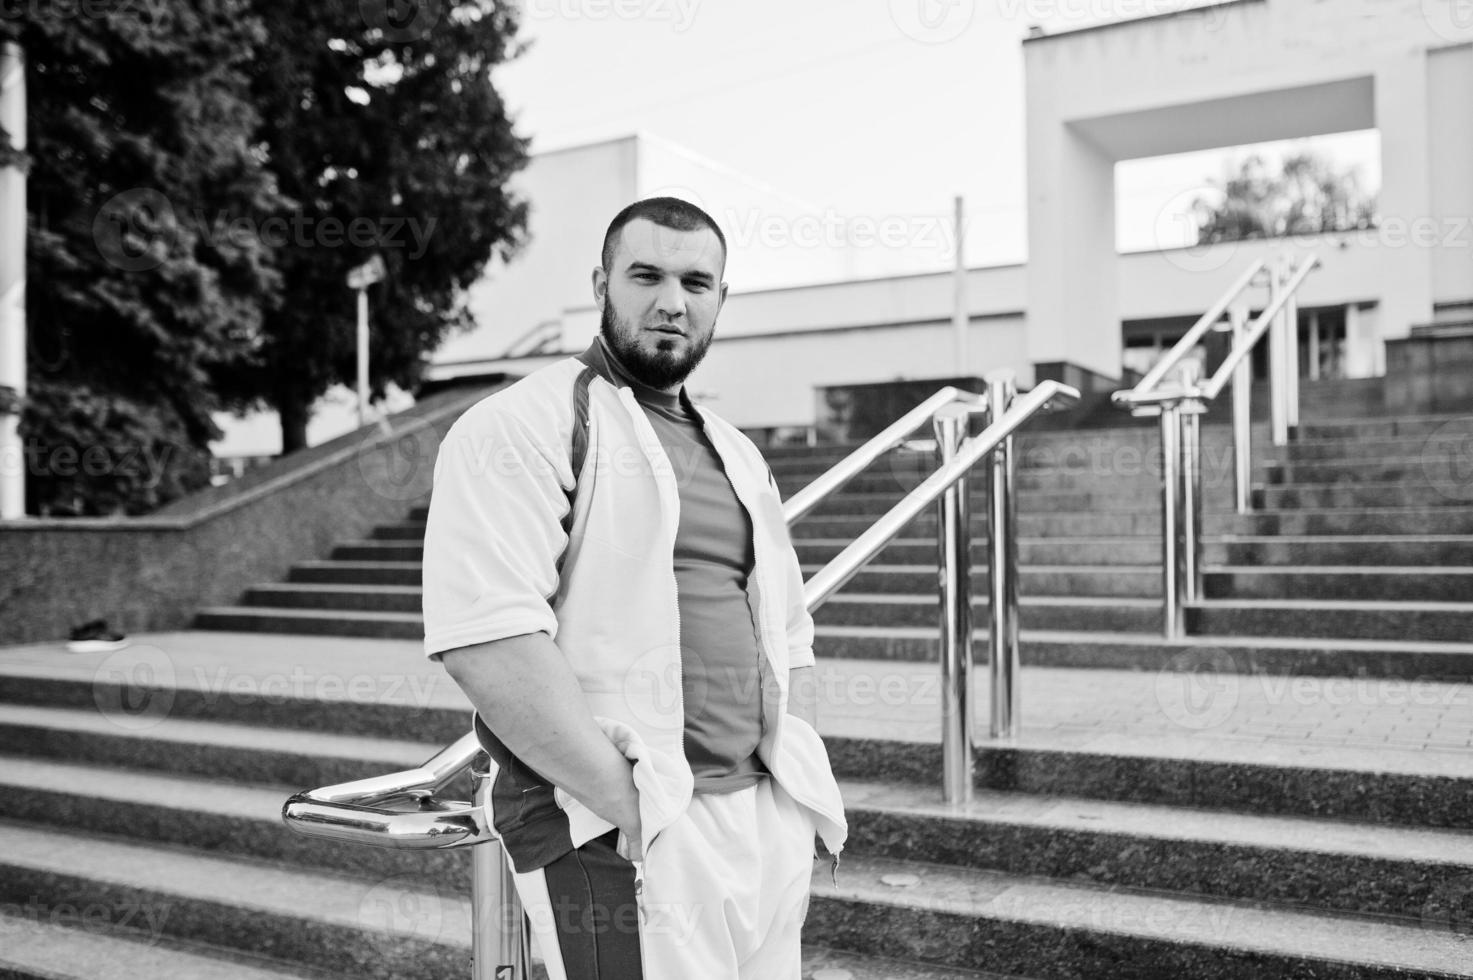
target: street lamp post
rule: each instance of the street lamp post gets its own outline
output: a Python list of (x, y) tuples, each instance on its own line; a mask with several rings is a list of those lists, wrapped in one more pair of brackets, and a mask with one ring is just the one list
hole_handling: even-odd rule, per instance
[(360, 427), (368, 424), (369, 390), (369, 344), (367, 287), (385, 278), (386, 268), (381, 256), (376, 254), (366, 262), (350, 271), (347, 276), (347, 286), (357, 292), (357, 379), (358, 419)]
[[(17, 519), (25, 516), (25, 465), (19, 434), (19, 400), (24, 398), (27, 388), (25, 294), (27, 204), (25, 174), (21, 167), (13, 165), (0, 169), (0, 519)], [(0, 120), (15, 151), (23, 151), (26, 146), (26, 96), (23, 51), (15, 42), (6, 42), (0, 49)]]

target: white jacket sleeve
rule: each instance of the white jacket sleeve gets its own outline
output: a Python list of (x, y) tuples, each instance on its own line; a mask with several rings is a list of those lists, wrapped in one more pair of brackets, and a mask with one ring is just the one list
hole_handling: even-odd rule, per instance
[(540, 631), (556, 637), (557, 621), (550, 603), (558, 588), (557, 560), (569, 540), (560, 523), (570, 507), (560, 474), (571, 473), (567, 447), (538, 439), (505, 409), (483, 404), (453, 425), (440, 448), (436, 463), (424, 544), (422, 596), (426, 654), (433, 658), (450, 649)]
[[(787, 527), (784, 523), (777, 531), (785, 546), (781, 555), (786, 589), (786, 603), (787, 643), (790, 669), (814, 665), (815, 661), (813, 650), (814, 632), (813, 620), (807, 609), (804, 593), (804, 581), (799, 560), (791, 541)], [(780, 502), (776, 512), (781, 513), (781, 494), (769, 467), (769, 478), (772, 492)]]

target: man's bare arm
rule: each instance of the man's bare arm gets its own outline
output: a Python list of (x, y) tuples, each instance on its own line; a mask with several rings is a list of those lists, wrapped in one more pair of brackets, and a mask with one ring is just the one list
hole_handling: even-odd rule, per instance
[(552, 638), (541, 631), (446, 651), (441, 662), (472, 703), (482, 720), (519, 760), (603, 818), (617, 825), (635, 845), (641, 832), (637, 793), (630, 763), (597, 724), (574, 675)]

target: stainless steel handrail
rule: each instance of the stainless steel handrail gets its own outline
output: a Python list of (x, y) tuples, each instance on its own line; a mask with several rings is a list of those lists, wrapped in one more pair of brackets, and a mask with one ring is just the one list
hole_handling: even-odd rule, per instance
[[(434, 796), (470, 766), (481, 749), (474, 733), (467, 733), (417, 768), (302, 792), (291, 797), (282, 810), (286, 824), (301, 833), (334, 840), (398, 848), (440, 848), (473, 844), (496, 839), (477, 808), (469, 803), (439, 800)], [(414, 809), (394, 808), (391, 803), (412, 804)]]
[[(1228, 355), (1208, 381), (1199, 381), (1199, 365), (1191, 360), (1177, 364), (1178, 382), (1162, 386), (1163, 373), (1154, 369), (1134, 389), (1114, 393), (1113, 403), (1138, 415), (1159, 414), (1163, 455), (1163, 635), (1170, 640), (1186, 635), (1186, 609), (1202, 597), (1201, 518), (1202, 509), (1200, 416), (1231, 380), (1234, 386), (1233, 436), (1236, 509), (1239, 514), (1251, 513), (1251, 351), (1267, 334), (1270, 338), (1270, 398), (1272, 435), (1275, 445), (1285, 446), (1298, 425), (1297, 340), (1297, 293), (1310, 273), (1319, 265), (1319, 258), (1310, 254), (1296, 268), (1288, 255), (1270, 269), (1270, 301), (1251, 325), (1239, 294), (1252, 277), (1246, 273), (1208, 313), (1216, 318), (1229, 309), (1233, 342)], [(1255, 275), (1265, 264), (1259, 260), (1248, 270)]]
[[(811, 613), (885, 547), (925, 507), (954, 490), (942, 504), (939, 546), (944, 560), (943, 620), (947, 695), (943, 721), (944, 794), (950, 803), (965, 800), (971, 791), (971, 719), (967, 704), (971, 655), (970, 601), (966, 584), (970, 563), (970, 540), (966, 506), (967, 472), (988, 452), (996, 455), (991, 477), (990, 549), (994, 600), (990, 633), (994, 696), (993, 736), (1006, 737), (1017, 730), (1017, 619), (1016, 596), (1016, 553), (1012, 524), (1012, 438), (1017, 429), (1051, 402), (1078, 400), (1078, 390), (1047, 380), (1017, 399), (1011, 372), (994, 372), (985, 398), (947, 386), (895, 422), (790, 499), (783, 512), (790, 525), (931, 417), (935, 421), (943, 464), (805, 584), (804, 602)], [(491, 783), (475, 733), (468, 733), (417, 768), (302, 792), (291, 797), (282, 809), (284, 823), (298, 833), (332, 840), (391, 847), (424, 849), (469, 846), (497, 839), (486, 817)], [(529, 963), (529, 936), (515, 894), (510, 870), (498, 848), (473, 850), (473, 979), (494, 980), (526, 980)], [(436, 795), (469, 766), (474, 767), (474, 803), (440, 800)], [(966, 426), (934, 418), (945, 407), (961, 418), (971, 411), (992, 411), (991, 423), (977, 436), (962, 438)]]
[(805, 598), (811, 611), (816, 608), (849, 580), (927, 506), (935, 501), (943, 491), (1031, 417), (1055, 400), (1077, 400), (1081, 395), (1076, 389), (1055, 381), (1044, 381), (1025, 395), (1019, 396), (1001, 419), (993, 420), (984, 431), (966, 440), (955, 456), (932, 473), (805, 583)]
[(1218, 323), (1234, 301), (1252, 284), (1254, 280), (1266, 267), (1264, 260), (1260, 259), (1253, 262), (1207, 311), (1196, 322), (1180, 340), (1155, 364), (1147, 372), (1131, 391), (1116, 393), (1115, 399), (1118, 405), (1122, 394), (1133, 398), (1154, 391), (1160, 384)]
[(980, 404), (978, 395), (946, 385), (863, 444), (812, 482), (784, 501), (782, 511), (787, 522), (790, 526), (888, 451), (896, 447), (920, 426), (933, 418), (940, 409), (953, 403)]

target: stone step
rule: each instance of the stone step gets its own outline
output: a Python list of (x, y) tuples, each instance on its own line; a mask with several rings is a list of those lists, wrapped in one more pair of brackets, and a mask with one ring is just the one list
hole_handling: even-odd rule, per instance
[(1261, 458), (1297, 463), (1390, 459), (1425, 454), (1430, 458), (1446, 458), (1462, 448), (1455, 436), (1473, 435), (1473, 427), (1454, 424), (1440, 426), (1427, 432), (1397, 436), (1372, 435), (1357, 439), (1317, 439), (1303, 438), (1292, 440), (1288, 445), (1267, 450)]
[[(1257, 815), (1275, 815), (1380, 825), (1473, 831), (1473, 783), (1463, 751), (1423, 752), (1395, 743), (1355, 747), (1258, 739), (1206, 738), (1180, 732), (1168, 735), (1142, 729), (1139, 734), (1059, 733), (1027, 732), (1011, 741), (979, 741), (974, 782), (977, 790), (1054, 797), (1082, 798)], [(936, 740), (890, 741), (867, 736), (858, 721), (848, 724), (848, 734), (824, 734), (834, 771), (843, 779), (913, 784), (932, 791), (941, 783), (942, 760)]]
[[(1039, 566), (1019, 565), (1019, 593), (1026, 596), (1054, 596), (1079, 595), (1096, 597), (1159, 598), (1162, 592), (1162, 572), (1159, 566), (1063, 565)], [(937, 595), (938, 570), (932, 545), (932, 562), (911, 564), (868, 564), (844, 585), (842, 589), (862, 593), (894, 593)], [(989, 581), (988, 566), (974, 563), (969, 578), (970, 587), (974, 595), (985, 595)], [(822, 568), (822, 564), (802, 564), (804, 579), (810, 578)]]
[[(75, 762), (0, 756), (1, 819), (13, 825), (48, 826), (67, 833), (100, 835), (158, 846), (209, 851), (216, 855), (263, 860), (294, 867), (317, 869), (375, 879), (427, 875), (444, 882), (449, 891), (468, 894), (471, 878), (470, 853), (463, 849), (412, 850), (374, 847), (313, 838), (291, 832), (282, 824), (281, 811), (289, 795), (325, 783), (312, 779), (303, 784), (254, 785), (232, 784), (183, 774), (93, 766)], [(468, 799), (468, 786), (465, 793), (453, 790), (446, 795)], [(377, 773), (396, 771), (396, 765), (378, 767)]]
[[(1067, 471), (1021, 471), (1014, 476), (1020, 500), (1039, 494), (1060, 493), (1078, 494), (1083, 493), (1148, 493), (1161, 487), (1161, 473), (1159, 464), (1138, 467), (1126, 465), (1107, 468)], [(871, 470), (858, 474), (834, 493), (838, 495), (857, 493), (882, 493), (891, 495), (896, 499), (918, 486), (934, 467), (911, 471)], [(1208, 467), (1204, 471), (1203, 484), (1211, 499), (1232, 500), (1233, 485), (1231, 468), (1224, 470)], [(809, 484), (821, 474), (797, 474), (777, 481), (781, 494), (786, 499)], [(969, 480), (975, 494), (985, 494), (985, 471), (978, 469)]]
[(35, 759), (82, 760), (93, 766), (158, 771), (233, 783), (266, 784), (303, 788), (341, 783), (418, 766), (444, 746), (438, 743), (376, 738), (169, 716), (135, 719), (133, 728), (95, 710), (49, 706), (0, 703), (0, 741), (6, 752)]
[[(7, 882), (0, 885), (0, 896), (31, 889), (26, 901), (44, 918), (64, 917), (71, 908), (89, 909), (89, 929), (115, 928), (105, 942), (71, 942), (66, 930), (24, 924), (15, 930), (16, 945), (0, 953), (0, 972), (11, 955), (26, 960), (18, 967), (46, 972), (5, 974), (53, 979), (64, 977), (176, 977), (256, 980), (355, 977), (432, 980), (469, 974), (471, 904), (459, 891), (423, 872), (376, 878), (297, 869), (73, 834), (63, 836), (64, 854), (46, 846), (57, 839), (30, 827), (0, 825)], [(808, 980), (1007, 980), (998, 975), (805, 945), (801, 975)], [(546, 978), (535, 943), (533, 977)], [(101, 958), (110, 952), (119, 958), (115, 971)], [(57, 945), (73, 950), (71, 957), (58, 955)], [(209, 955), (185, 951), (208, 948)]]
[(288, 575), (288, 581), (306, 583), (376, 585), (419, 586), (422, 582), (422, 548), (413, 548), (413, 560), (322, 560), (301, 562), (293, 565)]
[(204, 853), (71, 833), (58, 840), (52, 832), (20, 826), (0, 826), (0, 894), (9, 902), (20, 896), (38, 896), (45, 906), (82, 905), (111, 910), (134, 907), (163, 909), (157, 925), (163, 935), (225, 949), (265, 953), (300, 966), (352, 976), (404, 980), (439, 980), (468, 973), (471, 915), (467, 899), (420, 876), (362, 877), (296, 869)]
[[(1019, 538), (1058, 537), (1116, 537), (1138, 535), (1161, 535), (1161, 519), (1158, 514), (1141, 511), (1067, 514), (1018, 513), (1016, 528)], [(793, 540), (809, 537), (842, 538), (852, 540), (872, 526), (881, 511), (871, 515), (857, 516), (807, 516), (789, 528)], [(928, 508), (903, 526), (902, 535), (909, 537), (934, 537), (937, 523), (934, 508)], [(1239, 529), (1237, 516), (1209, 514), (1203, 528), (1209, 535)], [(970, 528), (974, 537), (985, 536), (986, 514), (973, 512)]]
[[(1334, 822), (1280, 819), (985, 791), (961, 810), (942, 804), (935, 789), (901, 785), (849, 784), (843, 788), (852, 826), (850, 854), (885, 856), (1128, 887), (1156, 888), (1379, 914), (1418, 915), (1473, 869), (1473, 837), (1445, 832), (1353, 826)], [(215, 852), (260, 857), (368, 876), (430, 875), (452, 892), (468, 888), (464, 854), (426, 855), (327, 845), (283, 833), (276, 819), (283, 791), (260, 787), (231, 787), (176, 778), (190, 764), (168, 748), (194, 743), (193, 756), (212, 755), (222, 775), (242, 779), (230, 766), (253, 742), (248, 731), (205, 733), (198, 723), (191, 729), (131, 738), (144, 752), (116, 753), (106, 762), (169, 770), (171, 775), (117, 772), (113, 766), (39, 765), (29, 760), (4, 759), (0, 769), (7, 818), (52, 810), (64, 816), (51, 829), (75, 828), (180, 844), (207, 839)], [(377, 757), (378, 773), (404, 767), (403, 746), (360, 738), (352, 755), (365, 761)], [(289, 770), (313, 786), (336, 780), (340, 770), (326, 762), (318, 773)], [(159, 839), (158, 827), (184, 828)]]
[[(1473, 534), (1434, 533), (1382, 534), (1355, 533), (1305, 534), (1206, 533), (1203, 555), (1208, 562), (1250, 565), (1424, 565), (1473, 566)], [(422, 548), (418, 543), (360, 542), (335, 547), (332, 560), (299, 562), (290, 572), (289, 581), (419, 585)], [(1144, 533), (1052, 535), (1025, 532), (1019, 536), (1020, 561), (1025, 564), (1138, 565), (1161, 561), (1160, 528), (1156, 525)], [(810, 522), (806, 519), (793, 528), (793, 542), (802, 562), (812, 563), (830, 560), (870, 524), (866, 521)], [(909, 563), (935, 559), (934, 519), (913, 522), (878, 555), (886, 562)], [(974, 561), (985, 561), (986, 533), (978, 518), (972, 524)], [(847, 528), (852, 532), (847, 538), (839, 533)]]
[(1473, 602), (1388, 602), (1278, 599), (1244, 600), (1211, 599), (1187, 609), (1188, 630), (1201, 635), (1349, 638), (1376, 640), (1405, 640), (1460, 643), (1473, 637)]
[[(107, 909), (90, 900), (70, 908), (54, 904), (46, 907), (28, 902), (14, 914), (0, 913), (0, 978), (7, 980), (257, 980), (330, 980), (332, 975), (317, 971), (299, 971), (283, 963), (271, 963), (260, 957), (169, 940), (150, 927), (145, 912), (163, 916), (173, 910), (164, 907)], [(101, 922), (124, 923), (119, 932), (109, 931)]]
[(877, 858), (856, 857), (845, 863), (839, 886), (817, 881), (807, 928), (849, 949), (898, 951), (915, 958), (1006, 972), (1033, 971), (1056, 977), (1191, 977), (1197, 980), (1276, 977), (1361, 979), (1473, 977), (1466, 936), (1423, 928), (1420, 923), (1320, 915), (1154, 893), (1099, 888), (1076, 883)]
[[(1020, 493), (1016, 501), (1018, 514), (1075, 514), (1160, 513), (1160, 502), (1155, 495), (1128, 490), (1056, 493)], [(840, 492), (823, 501), (802, 519), (808, 520), (818, 516), (870, 515), (872, 520), (892, 509), (902, 499), (899, 493)], [(974, 515), (980, 517), (986, 513), (988, 499), (986, 493), (972, 493), (969, 504)], [(1231, 510), (1231, 497), (1224, 495), (1219, 506), (1207, 509), (1225, 512)]]
[[(1024, 667), (1179, 672), (1196, 672), (1206, 661), (1236, 674), (1287, 677), (1369, 678), (1412, 681), (1437, 680), (1458, 683), (1473, 681), (1473, 642), (1445, 643), (1383, 640), (1197, 636), (1165, 641), (1159, 633), (1113, 633), (1098, 631), (1023, 630), (1020, 641), (1020, 658)], [(939, 627), (820, 626), (815, 629), (814, 654), (828, 662), (861, 660), (939, 663)], [(988, 635), (985, 618), (973, 632), (973, 657), (979, 668), (988, 661)]]
[(371, 533), (371, 538), (376, 541), (387, 541), (391, 542), (410, 541), (418, 543), (422, 543), (425, 531), (425, 523), (421, 521), (406, 521), (375, 526)]
[[(1417, 915), (1432, 896), (1473, 872), (1473, 835), (1188, 810), (1172, 807), (985, 791), (961, 809), (944, 804), (933, 786), (850, 782), (842, 787), (851, 824), (850, 852), (1130, 887), (1145, 887), (1378, 914)], [(4, 758), (0, 778), (9, 800), (2, 813), (12, 819), (56, 806), (56, 829), (75, 828), (155, 841), (158, 826), (181, 822), (223, 853), (283, 860), (357, 874), (390, 875), (432, 870), (454, 891), (469, 888), (462, 855), (447, 853), (424, 866), (425, 854), (390, 857), (362, 847), (326, 847), (319, 856), (308, 840), (282, 834), (277, 819), (284, 792), (273, 786), (312, 787), (410, 767), (429, 757), (436, 747), (385, 740), (274, 732), (238, 726), (169, 721), (145, 732), (121, 732), (110, 747), (103, 725), (83, 712), (0, 708), (0, 732), (22, 734), (23, 742), (5, 744), (28, 758)], [(446, 795), (468, 799), (469, 785), (456, 785)], [(67, 756), (88, 759), (86, 766), (66, 762)], [(187, 844), (185, 836), (171, 833), (169, 842)], [(203, 784), (184, 777), (216, 776)], [(224, 788), (220, 779), (247, 785)], [(49, 738), (25, 737), (42, 729)]]
[(1467, 507), (1473, 496), (1462, 498), (1448, 494), (1446, 489), (1426, 482), (1406, 481), (1382, 483), (1343, 483), (1272, 485), (1260, 486), (1254, 490), (1255, 508), (1265, 511), (1280, 511), (1294, 509), (1345, 509)]
[[(1299, 484), (1352, 483), (1379, 484), (1401, 482), (1445, 487), (1451, 499), (1473, 500), (1473, 488), (1468, 485), (1467, 478), (1455, 461), (1438, 455), (1407, 455), (1369, 460), (1355, 459), (1304, 461), (1277, 460), (1263, 467), (1261, 479), (1263, 483), (1280, 485)], [(1417, 446), (1406, 446), (1402, 452), (1415, 452)]]
[(419, 614), (422, 610), (422, 591), (421, 586), (365, 584), (331, 584), (291, 582), (254, 586), (247, 590), (241, 600), (243, 606), (334, 610), (346, 612), (373, 611)]
[[(1336, 535), (1378, 535), (1435, 534), (1452, 535), (1473, 533), (1473, 506), (1445, 506), (1317, 509), (1303, 508), (1225, 518), (1208, 512), (1203, 523), (1208, 533), (1237, 532), (1251, 535), (1288, 536), (1325, 534)], [(1020, 529), (1026, 518), (1019, 516)]]
[[(1207, 598), (1288, 599), (1473, 602), (1473, 568), (1449, 569), (1433, 566), (1302, 566), (1272, 567), (1204, 565), (1204, 586)], [(1160, 565), (1020, 565), (1018, 588), (1021, 596), (1073, 596), (1143, 598), (1160, 599), (1163, 589)], [(869, 564), (842, 587), (853, 592), (936, 595), (938, 568), (934, 562), (909, 564)], [(972, 594), (985, 595), (989, 581), (987, 564), (974, 563), (969, 577)], [(816, 563), (801, 565), (805, 579), (814, 576), (824, 565)]]
[(1458, 431), (1467, 424), (1467, 415), (1421, 415), (1417, 416), (1400, 416), (1370, 419), (1337, 421), (1314, 420), (1301, 423), (1297, 433), (1299, 440), (1332, 440), (1386, 439), (1393, 437), (1410, 437), (1425, 436), (1442, 429), (1450, 433)]
[[(1019, 538), (1019, 565), (1067, 566), (1077, 563), (1084, 566), (1138, 566), (1161, 562), (1160, 540), (1138, 535), (1129, 537), (1103, 538)], [(935, 536), (908, 534), (894, 539), (880, 550), (874, 561), (897, 564), (936, 563), (937, 543)], [(830, 561), (852, 542), (852, 538), (795, 536), (792, 541), (800, 563), (817, 567)], [(971, 551), (974, 567), (987, 562), (987, 543), (984, 535), (973, 537)]]
[(1473, 602), (1473, 568), (1452, 568), (1433, 566), (1292, 566), (1270, 567), (1236, 566), (1207, 566), (1204, 570), (1205, 597), (1217, 599), (1285, 599), (1306, 598), (1344, 600), (1393, 601)]
[(1374, 534), (1351, 533), (1347, 534), (1321, 534), (1233, 535), (1206, 539), (1204, 552), (1207, 562), (1218, 564), (1268, 566), (1291, 565), (1439, 566), (1452, 567), (1473, 565), (1473, 535), (1448, 533)]
[[(382, 539), (341, 543), (334, 546), (329, 554), (329, 560), (337, 562), (420, 562), (423, 554), (423, 539)], [(301, 563), (309, 567), (313, 562)]]
[[(1304, 912), (1259, 908), (1247, 930), (1242, 905), (1098, 884), (978, 868), (977, 864), (1007, 851), (998, 861), (1039, 867), (1070, 860), (1047, 853), (1046, 836), (1084, 834), (1098, 850), (1092, 876), (1109, 878), (1112, 861), (1123, 878), (1186, 876), (1199, 891), (1214, 868), (1191, 880), (1190, 870), (1146, 867), (1153, 836), (1159, 847), (1194, 839), (1205, 854), (1213, 839), (1206, 815), (1188, 817), (1161, 840), (1159, 815), (1147, 827), (1137, 811), (1129, 841), (1113, 840), (1131, 820), (1122, 810), (1076, 814), (1072, 820), (1020, 819), (1019, 809), (1047, 810), (1046, 801), (1015, 801), (986, 826), (964, 816), (950, 843), (938, 839), (937, 818), (891, 846), (918, 851), (978, 845), (965, 865), (948, 867), (856, 851), (846, 857), (837, 886), (817, 871), (807, 934), (855, 953), (905, 953), (933, 964), (1015, 972), (1021, 964), (976, 955), (994, 945), (973, 934), (1026, 926), (1063, 938), (1081, 927), (1092, 934), (1049, 956), (1047, 976), (1091, 947), (1116, 946), (1136, 964), (1154, 948), (1138, 927), (1198, 915), (1219, 915), (1240, 928), (1154, 937), (1177, 954), (1194, 954), (1194, 976), (1248, 976), (1229, 947), (1275, 933), (1284, 941), (1314, 922), (1322, 930), (1338, 921)], [(149, 922), (161, 935), (228, 948), (269, 951), (303, 966), (348, 971), (356, 976), (433, 977), (455, 968), (470, 943), (465, 875), (445, 878), (437, 860), (414, 872), (332, 872), (307, 865), (267, 865), (231, 857), (26, 826), (0, 825), (0, 900), (27, 900), (47, 909), (87, 906), (116, 918), (139, 909), (167, 910)], [(1461, 949), (1460, 910), (1450, 902), (1469, 848), (1466, 836), (1407, 831), (1355, 834), (1329, 825), (1296, 828), (1225, 818), (1217, 831), (1216, 861), (1226, 891), (1273, 889), (1285, 866), (1319, 870), (1300, 879), (1301, 894), (1343, 896), (1356, 868), (1402, 869), (1373, 894), (1352, 901), (1421, 914), (1404, 925), (1384, 918), (1355, 920), (1355, 934), (1374, 933), (1377, 945), (1335, 950), (1343, 968), (1364, 967), (1396, 949), (1443, 956)], [(1326, 951), (1287, 944), (1274, 953), (1295, 968), (1317, 958), (1324, 970), (1336, 965)], [(952, 922), (947, 932), (967, 941), (964, 954), (924, 938), (958, 913), (975, 920), (967, 930)], [(870, 818), (881, 833), (898, 818), (894, 805), (859, 803), (856, 830)], [(854, 931), (856, 916), (891, 938), (887, 950), (873, 946)], [(1443, 959), (1399, 959), (1403, 969), (1446, 968)], [(1254, 856), (1267, 883), (1255, 885), (1245, 852)], [(1082, 903), (1107, 916), (1090, 922), (1073, 907)], [(1137, 906), (1144, 901), (1157, 903), (1152, 915)], [(1446, 933), (1428, 929), (1447, 918)], [(1085, 800), (1061, 804), (1089, 810)], [(395, 916), (403, 908), (424, 914)], [(451, 857), (464, 867), (466, 854)]]
[(220, 606), (202, 608), (196, 614), (193, 625), (195, 629), (408, 639), (422, 639), (424, 635), (422, 616), (412, 613), (364, 611), (339, 612), (330, 610)]
[[(411, 612), (382, 612), (351, 608), (305, 608), (251, 606), (211, 607), (198, 611), (194, 624), (195, 629), (412, 639), (423, 638), (422, 616)], [(1021, 615), (1024, 626), (1069, 630), (1097, 629), (1115, 632), (1144, 632), (1160, 624), (1160, 603), (1151, 600), (1114, 598), (1026, 597), (1021, 602)], [(815, 623), (826, 625), (914, 626), (934, 623), (937, 613), (937, 597), (888, 593), (851, 593), (839, 592), (814, 614)], [(985, 601), (977, 597), (973, 602), (974, 614), (985, 618)]]
[[(1146, 599), (1040, 596), (1026, 596), (1020, 599), (1019, 614), (1023, 628), (1072, 631), (1095, 630), (1110, 632), (1146, 632), (1159, 627), (1161, 620), (1160, 601)], [(866, 593), (840, 590), (812, 614), (816, 626), (938, 627), (940, 605), (937, 595), (910, 595), (899, 593)], [(987, 622), (987, 603), (984, 597), (974, 595), (972, 605), (974, 623)]]
[[(1313, 675), (1315, 654), (1334, 649), (1327, 643), (1306, 643), (1306, 676), (1261, 672), (1263, 657), (1294, 658), (1289, 643), (1274, 649), (1241, 640), (1187, 641), (1169, 650), (1155, 644), (1168, 657), (1157, 670), (1075, 670), (1027, 667), (1021, 673), (1024, 731), (1012, 745), (981, 744), (977, 782), (994, 789), (1473, 829), (1473, 784), (1465, 755), (1473, 746), (1473, 689), (1467, 684)], [(91, 654), (4, 666), (0, 690), (8, 703), (90, 712), (122, 730), (146, 733), (176, 719), (380, 738), (385, 731), (418, 744), (447, 744), (466, 732), (469, 712), (465, 698), (437, 666), (417, 660), (417, 643), (300, 637), (293, 644), (242, 634), (160, 634), (150, 649), (141, 642), (128, 656)], [(918, 781), (934, 785), (939, 775), (939, 673), (934, 665), (889, 661), (827, 660), (816, 668), (821, 729), (840, 773), (848, 778)], [(2, 768), (18, 786), (88, 786), (103, 829), (134, 800), (188, 800), (188, 791), (142, 790), (134, 777), (109, 766), (17, 775), (16, 765), (60, 765), (10, 758)], [(987, 671), (974, 673), (973, 707), (985, 734)], [(204, 834), (176, 813), (153, 821), (160, 833)], [(45, 819), (63, 806), (49, 798), (11, 817)], [(0, 803), (15, 808), (26, 802), (17, 791), (0, 791)], [(246, 809), (237, 799), (222, 805), (226, 820)], [(355, 674), (348, 676), (338, 653), (353, 653)], [(1387, 651), (1418, 655), (1415, 647), (1387, 642)], [(340, 749), (324, 748), (323, 755), (352, 756)], [(102, 799), (107, 780), (117, 801)]]
[(1445, 830), (1426, 830), (1064, 797), (981, 791), (963, 804), (945, 804), (938, 788), (899, 784), (852, 782), (842, 785), (851, 838), (845, 856), (888, 858), (1119, 888), (1131, 888), (1415, 920), (1446, 910), (1439, 903), (1473, 894), (1473, 833)]

